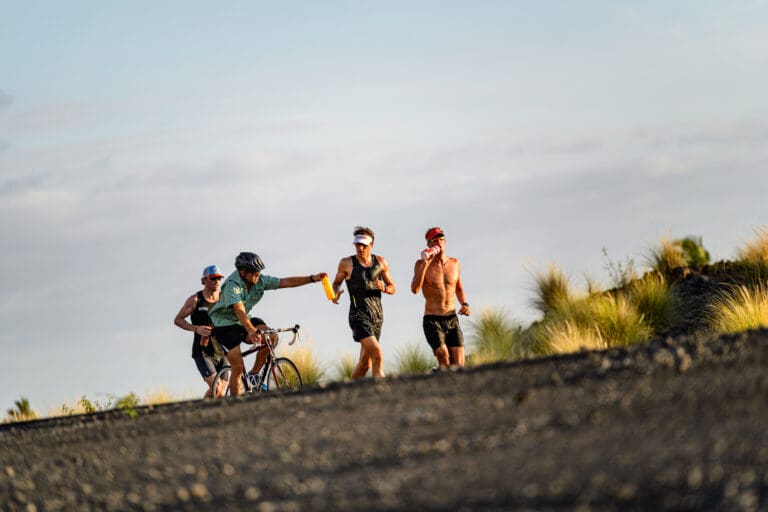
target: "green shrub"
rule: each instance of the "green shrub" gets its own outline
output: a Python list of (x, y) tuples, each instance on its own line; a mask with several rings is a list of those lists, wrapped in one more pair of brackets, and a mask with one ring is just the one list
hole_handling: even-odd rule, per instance
[(643, 317), (646, 323), (654, 333), (659, 333), (673, 325), (679, 320), (680, 312), (680, 302), (678, 297), (670, 287), (663, 275), (658, 273), (648, 273), (642, 278), (635, 280), (627, 287), (626, 292), (630, 302), (636, 306), (637, 310)]
[(680, 247), (686, 261), (686, 265), (690, 267), (701, 267), (708, 264), (710, 261), (710, 254), (703, 246), (703, 242), (701, 237), (694, 237), (690, 236), (685, 238), (676, 240), (674, 243)]
[(127, 415), (131, 417), (135, 417), (139, 415), (136, 409), (140, 404), (140, 399), (135, 393), (131, 392), (131, 393), (118, 399), (115, 404), (115, 408), (122, 411)]
[(652, 330), (645, 322), (643, 316), (632, 302), (622, 294), (606, 294), (589, 299), (589, 306), (595, 329), (610, 347), (630, 345), (636, 343), (646, 341), (652, 336)]
[(335, 371), (335, 380), (341, 381), (350, 380), (357, 363), (353, 357), (346, 352), (338, 362), (334, 365)]
[(471, 333), (469, 340), (469, 344), (473, 351), (469, 359), (472, 365), (484, 364), (522, 356), (524, 351), (521, 336), (521, 328), (507, 319), (500, 310), (486, 310), (480, 313), (479, 319), (472, 320), (470, 325)]
[(581, 348), (605, 348), (628, 345), (646, 341), (652, 336), (653, 331), (638, 308), (626, 294), (618, 292), (606, 292), (570, 302), (567, 306), (560, 309), (558, 313), (546, 318), (531, 328), (529, 334), (530, 352), (543, 355), (558, 353), (562, 350), (571, 351)]
[(395, 355), (395, 368), (394, 372), (399, 374), (422, 373), (428, 370), (436, 365), (436, 360), (432, 354), (426, 349), (426, 344), (414, 344), (412, 343), (398, 350)]
[(100, 405), (98, 401), (94, 400), (94, 401), (89, 400), (86, 395), (82, 395), (82, 397), (78, 400), (78, 404), (86, 414), (92, 414), (96, 412), (100, 409)]
[(571, 301), (571, 291), (567, 276), (555, 264), (551, 264), (546, 272), (535, 272), (534, 276), (536, 287), (534, 291), (536, 295), (532, 301), (533, 306), (546, 316), (556, 313)]
[(14, 401), (15, 408), (9, 409), (7, 411), (7, 421), (11, 422), (24, 421), (35, 419), (38, 417), (36, 412), (32, 408), (28, 399), (22, 396), (19, 400)]
[(763, 283), (755, 283), (750, 286), (744, 285), (733, 286), (722, 292), (712, 301), (711, 308), (712, 314), (710, 322), (712, 329), (716, 332), (738, 332), (763, 327), (768, 327), (768, 289)]

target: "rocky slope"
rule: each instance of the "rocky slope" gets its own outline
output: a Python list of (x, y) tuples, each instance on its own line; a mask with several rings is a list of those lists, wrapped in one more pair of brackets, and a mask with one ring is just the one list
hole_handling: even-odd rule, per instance
[(3, 510), (210, 510), (218, 508), (261, 511), (356, 510), (762, 510), (768, 507), (768, 330), (703, 339), (688, 336), (655, 340), (649, 344), (599, 353), (583, 353), (454, 372), (331, 385), (298, 393), (228, 401), (197, 401), (137, 409), (135, 418), (120, 411), (0, 426), (0, 502)]

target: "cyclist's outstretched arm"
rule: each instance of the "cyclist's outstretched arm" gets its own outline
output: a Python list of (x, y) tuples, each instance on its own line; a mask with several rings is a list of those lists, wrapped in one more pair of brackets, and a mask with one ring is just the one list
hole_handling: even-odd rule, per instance
[(307, 276), (296, 276), (290, 277), (280, 278), (278, 288), (285, 288), (296, 287), (306, 285), (314, 282), (318, 282), (322, 279), (323, 273), (319, 273), (315, 274), (311, 274)]

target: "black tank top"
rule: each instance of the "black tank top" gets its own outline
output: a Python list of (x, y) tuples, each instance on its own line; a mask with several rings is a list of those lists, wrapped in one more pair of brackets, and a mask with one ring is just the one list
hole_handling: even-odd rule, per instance
[(381, 292), (376, 285), (376, 281), (380, 279), (382, 270), (380, 265), (376, 256), (372, 254), (372, 265), (369, 267), (365, 267), (359, 263), (357, 256), (351, 256), (353, 267), (350, 278), (346, 280), (349, 296), (350, 294), (350, 309), (349, 314), (350, 318), (365, 319), (379, 319), (383, 318), (383, 310), (381, 302)]
[[(190, 316), (191, 323), (196, 326), (204, 325), (208, 326), (212, 325), (209, 318), (208, 313), (216, 302), (209, 302), (205, 299), (202, 290), (197, 292), (197, 304), (195, 309)], [(209, 343), (205, 348), (200, 343), (202, 338), (198, 333), (194, 333), (192, 349), (192, 357), (196, 357), (205, 354), (210, 356), (214, 355), (213, 343)]]

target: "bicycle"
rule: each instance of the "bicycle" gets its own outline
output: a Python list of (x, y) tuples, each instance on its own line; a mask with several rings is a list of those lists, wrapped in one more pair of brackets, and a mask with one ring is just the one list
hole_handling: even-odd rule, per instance
[[(244, 387), (245, 394), (256, 394), (273, 390), (280, 390), (284, 391), (299, 390), (304, 386), (298, 368), (288, 357), (276, 357), (272, 335), (278, 336), (282, 333), (292, 332), (293, 336), (287, 345), (293, 345), (295, 341), (300, 340), (300, 327), (297, 323), (295, 326), (287, 328), (270, 328), (258, 331), (262, 336), (263, 341), (242, 352), (243, 357), (264, 350), (268, 351), (264, 364), (256, 375), (249, 372), (244, 372), (241, 377), (241, 383)], [(230, 396), (230, 388), (229, 383), (231, 371), (231, 367), (224, 367), (217, 373), (211, 389), (218, 389), (219, 382), (223, 380), (227, 381), (224, 396)]]

